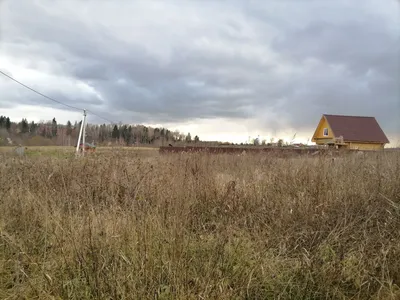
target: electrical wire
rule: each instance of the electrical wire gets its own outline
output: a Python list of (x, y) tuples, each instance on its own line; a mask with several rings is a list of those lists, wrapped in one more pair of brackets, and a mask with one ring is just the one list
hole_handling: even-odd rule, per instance
[(112, 124), (117, 124), (117, 122), (115, 122), (99, 115), (90, 110), (85, 110), (88, 112), (92, 115), (97, 116), (97, 117), (106, 121)]
[[(50, 97), (45, 95), (34, 89), (28, 86), (9, 75), (0, 70), (0, 73), (5, 76), (17, 83), (28, 89), (41, 96), (47, 99), (62, 105), (69, 108), (81, 111), (85, 111), (84, 109), (74, 106), (67, 104)], [(106, 118), (99, 115), (90, 110), (86, 110), (86, 112), (90, 112), (93, 115), (98, 117), (99, 118), (111, 123), (112, 124), (116, 124), (116, 122), (114, 122)]]
[(57, 103), (63, 105), (72, 109), (83, 111), (83, 109), (67, 104), (64, 103), (50, 97), (45, 95), (30, 87), (26, 85), (12, 77), (0, 70), (0, 73), (5, 76), (21, 85), (30, 90), (38, 94), (47, 99)]

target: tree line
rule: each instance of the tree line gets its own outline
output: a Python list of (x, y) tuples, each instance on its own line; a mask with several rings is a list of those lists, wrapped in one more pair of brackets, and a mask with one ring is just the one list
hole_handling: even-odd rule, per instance
[[(149, 126), (124, 124), (87, 124), (86, 129), (86, 141), (98, 145), (110, 145), (114, 144), (130, 146), (131, 145), (167, 145), (171, 143), (197, 143), (201, 141), (198, 136), (192, 137), (190, 133), (186, 134), (164, 128), (154, 128)], [(50, 121), (43, 121), (36, 123), (23, 118), (20, 122), (12, 122), (8, 116), (0, 116), (0, 144), (7, 144), (6, 139), (10, 139), (16, 143), (26, 145), (52, 145), (73, 146), (76, 142), (78, 138), (81, 122), (74, 122), (74, 125), (69, 121), (65, 124), (59, 124), (55, 117)]]

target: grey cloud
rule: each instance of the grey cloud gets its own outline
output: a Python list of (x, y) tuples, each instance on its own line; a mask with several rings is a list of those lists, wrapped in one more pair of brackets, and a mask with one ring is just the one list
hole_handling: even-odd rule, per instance
[[(274, 48), (281, 53), (301, 64), (307, 59), (316, 59), (327, 67), (324, 69), (319, 69), (316, 78), (309, 76), (303, 80), (305, 93), (294, 98), (302, 106), (307, 103), (313, 104), (311, 113), (316, 113), (318, 108), (320, 112), (325, 112), (360, 115), (375, 115), (385, 127), (395, 132), (400, 132), (399, 122), (397, 117), (400, 113), (399, 72), (399, 38), (384, 30), (383, 26), (379, 27), (379, 20), (371, 18), (362, 23), (356, 22), (336, 25), (324, 22), (312, 23), (303, 29), (289, 33), (273, 44)], [(326, 79), (325, 73), (330, 72), (328, 65), (340, 65), (346, 69), (333, 78)], [(301, 111), (300, 115), (307, 115), (306, 111)]]
[(369, 69), (373, 68), (380, 71), (386, 75), (391, 76), (398, 75), (398, 69), (397, 69), (400, 41), (398, 37), (390, 35), (383, 27), (377, 26), (381, 20), (368, 19), (363, 22), (355, 21), (337, 25), (324, 22), (313, 22), (303, 29), (290, 32), (274, 42), (273, 46), (276, 50), (300, 61), (306, 58), (316, 58), (329, 63), (345, 64), (356, 75), (361, 75), (366, 73)]
[[(165, 12), (153, 15), (139, 4), (132, 11), (132, 23), (138, 22), (135, 16), (143, 18), (142, 38), (137, 38), (132, 30), (138, 30), (128, 21), (119, 27), (110, 25), (120, 17), (108, 12), (104, 2), (95, 2), (62, 4), (76, 7), (97, 8), (87, 15), (66, 13), (56, 9), (57, 3), (48, 9), (33, 2), (9, 2), (4, 3), (6, 19), (2, 25), (1, 43), (6, 45), (3, 56), (31, 61), (31, 68), (41, 68), (35, 61), (45, 60), (52, 65), (52, 73), (62, 77), (75, 79), (86, 83), (97, 91), (104, 100), (71, 89), (55, 92), (44, 84), (42, 91), (55, 98), (73, 105), (79, 103), (109, 118), (129, 122), (173, 122), (188, 121), (198, 118), (212, 118), (257, 119), (263, 128), (275, 130), (284, 125), (309, 130), (323, 113), (361, 114), (377, 116), (385, 130), (393, 132), (400, 131), (400, 127), (396, 120), (400, 112), (398, 55), (400, 46), (398, 30), (389, 29), (386, 16), (374, 11), (360, 12), (357, 5), (342, 1), (331, 2), (309, 1), (287, 1), (283, 4), (240, 1), (206, 4), (193, 1), (181, 6), (163, 3)], [(9, 92), (8, 97), (16, 100), (11, 103), (36, 103), (41, 100), (24, 92), (24, 99)], [(175, 23), (167, 20), (171, 16), (182, 15)], [(195, 14), (193, 18), (184, 15)], [(43, 105), (50, 105), (43, 99)]]

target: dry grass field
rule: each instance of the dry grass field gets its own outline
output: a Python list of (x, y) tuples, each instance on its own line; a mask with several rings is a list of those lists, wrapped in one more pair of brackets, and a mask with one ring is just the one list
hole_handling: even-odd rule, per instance
[[(51, 156), (54, 157), (68, 158), (74, 156), (76, 150), (75, 146), (29, 146), (25, 147), (24, 154), (28, 157), (42, 156), (47, 157)], [(111, 147), (104, 146), (100, 147), (97, 147), (96, 152), (102, 154), (111, 152), (116, 153), (135, 151), (154, 153), (158, 151), (158, 147), (142, 147), (144, 146), (136, 147)], [(17, 146), (13, 147), (0, 147), (0, 154), (13, 154)]]
[(20, 158), (0, 151), (0, 299), (400, 299), (400, 153), (375, 153), (365, 156), (351, 155), (336, 159), (309, 157), (283, 159), (259, 155), (228, 155), (184, 154), (158, 155), (157, 151), (103, 151), (78, 159), (70, 155), (29, 155)]

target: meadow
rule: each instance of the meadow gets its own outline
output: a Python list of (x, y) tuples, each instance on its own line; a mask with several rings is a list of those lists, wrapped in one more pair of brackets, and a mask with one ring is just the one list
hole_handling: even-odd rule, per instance
[(0, 152), (0, 299), (400, 299), (400, 156), (398, 152), (343, 156), (338, 158), (302, 156), (284, 159), (264, 154), (244, 155), (185, 153), (161, 155), (153, 149), (120, 150), (102, 149), (83, 158), (74, 158), (73, 149), (28, 149), (23, 158), (4, 150)]

